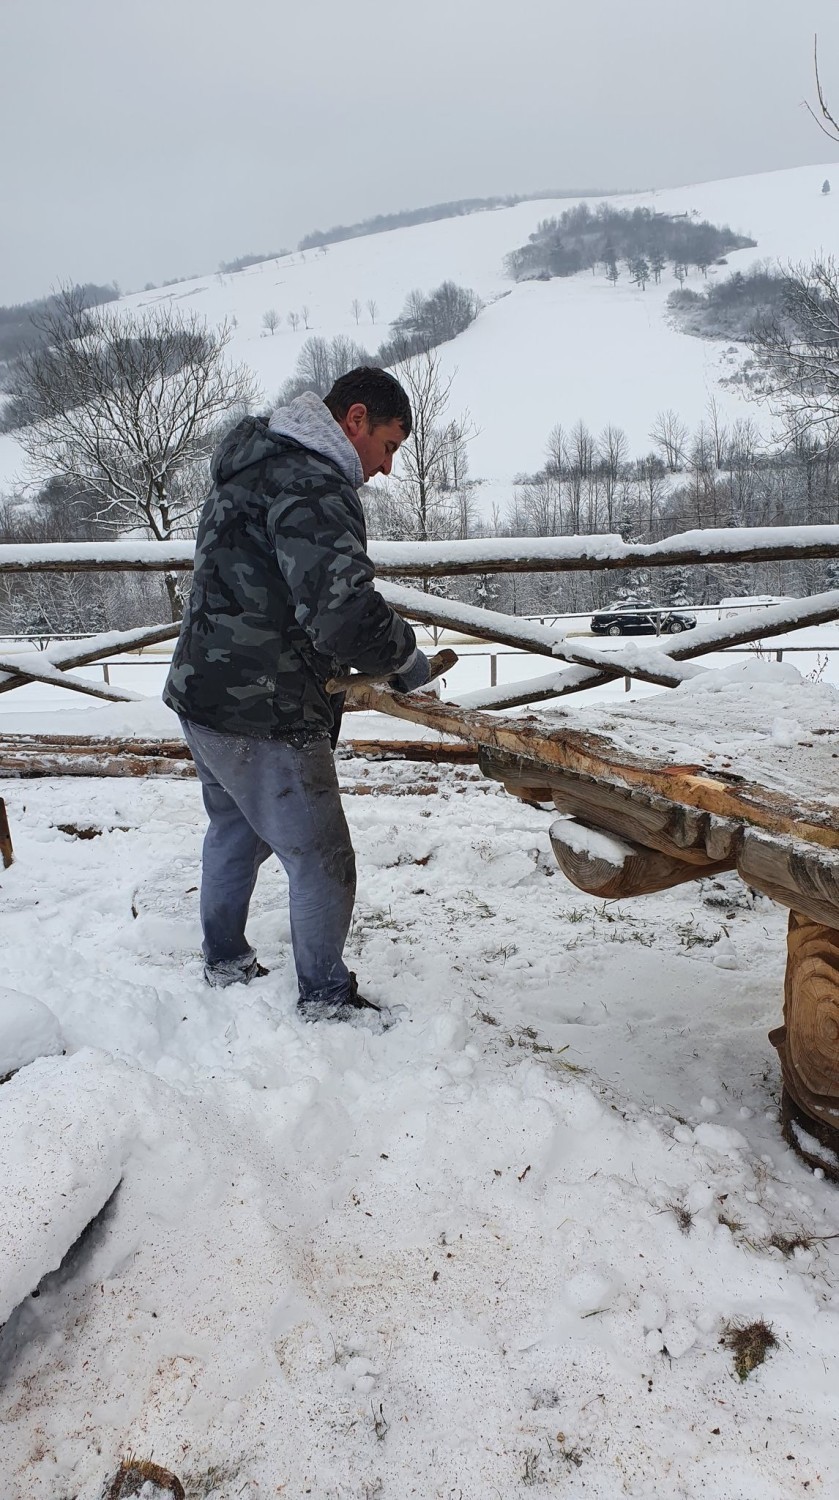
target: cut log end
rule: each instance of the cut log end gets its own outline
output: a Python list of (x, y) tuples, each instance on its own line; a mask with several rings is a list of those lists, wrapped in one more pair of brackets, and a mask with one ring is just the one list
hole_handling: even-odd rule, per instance
[[(835, 1170), (839, 1169), (839, 932), (796, 911), (790, 911), (783, 1025), (770, 1033), (770, 1040), (779, 1053), (785, 1092), (802, 1116), (801, 1128), (828, 1151), (827, 1161), (814, 1159), (813, 1164), (829, 1169), (835, 1152)], [(801, 1146), (794, 1132), (786, 1136), (800, 1152)]]
[(732, 862), (709, 862), (701, 866), (601, 833), (571, 818), (555, 821), (549, 830), (554, 855), (561, 870), (574, 885), (592, 895), (606, 899), (620, 899), (646, 895), (697, 879), (705, 875), (715, 875), (732, 868)]

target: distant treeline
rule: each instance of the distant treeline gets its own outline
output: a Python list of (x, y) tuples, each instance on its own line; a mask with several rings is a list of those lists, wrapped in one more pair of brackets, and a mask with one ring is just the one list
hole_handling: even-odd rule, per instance
[[(53, 295), (30, 302), (0, 307), (0, 389), (4, 383), (4, 376), (8, 365), (37, 340), (36, 320), (56, 305), (57, 298)], [(104, 303), (118, 299), (120, 292), (116, 284), (104, 286), (86, 282), (74, 288), (90, 306)]]
[(518, 281), (570, 276), (601, 264), (611, 279), (616, 280), (618, 263), (625, 260), (630, 266), (642, 260), (656, 280), (668, 261), (678, 269), (694, 266), (703, 271), (732, 250), (754, 246), (756, 241), (732, 231), (728, 226), (719, 226), (688, 216), (660, 214), (646, 208), (620, 210), (601, 203), (595, 210), (583, 203), (557, 217), (541, 222), (527, 244), (512, 252), (506, 259), (507, 270)]
[(737, 272), (723, 280), (707, 286), (701, 293), (685, 288), (672, 292), (667, 304), (678, 316), (681, 328), (686, 332), (707, 337), (747, 341), (754, 333), (757, 325), (765, 319), (782, 313), (789, 289), (789, 281), (781, 272), (765, 264), (759, 264), (744, 272)]
[(432, 205), (422, 208), (381, 215), (350, 225), (338, 225), (324, 231), (316, 230), (304, 237), (297, 246), (300, 251), (353, 238), (386, 232), (390, 230), (466, 215), (481, 211), (514, 206), (521, 202), (563, 198), (609, 196), (609, 190), (586, 188), (546, 189), (533, 193), (458, 200)]
[(248, 253), (230, 261), (220, 261), (218, 270), (223, 274), (233, 274), (254, 265), (281, 258), (289, 253), (286, 248), (263, 253)]

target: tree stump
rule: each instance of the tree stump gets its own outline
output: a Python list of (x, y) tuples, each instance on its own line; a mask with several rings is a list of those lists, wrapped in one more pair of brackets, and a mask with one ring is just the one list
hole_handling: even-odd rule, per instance
[(822, 1168), (831, 1179), (839, 1182), (839, 929), (816, 922), (796, 911), (789, 912), (788, 953), (785, 982), (784, 1024), (770, 1033), (770, 1040), (779, 1053), (784, 1083), (783, 1122), (785, 1138), (810, 1165)]
[(142, 1495), (142, 1500), (185, 1500), (185, 1491), (179, 1479), (171, 1472), (151, 1462), (130, 1457), (123, 1461), (106, 1492), (104, 1500), (131, 1500)]

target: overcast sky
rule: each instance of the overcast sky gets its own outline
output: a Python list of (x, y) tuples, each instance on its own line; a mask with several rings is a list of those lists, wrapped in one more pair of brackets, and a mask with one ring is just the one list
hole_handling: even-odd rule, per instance
[(812, 33), (819, 31), (824, 84), (839, 118), (839, 8), (834, 0), (510, 0), (426, 0), (413, 4), (360, 0), (8, 0), (0, 0), (0, 304), (35, 297), (64, 279), (118, 281), (126, 290), (176, 275), (215, 270), (219, 261), (251, 251), (291, 248), (310, 229), (448, 199), (566, 186), (661, 187), (834, 159), (839, 153), (806, 114), (801, 101), (814, 98)]

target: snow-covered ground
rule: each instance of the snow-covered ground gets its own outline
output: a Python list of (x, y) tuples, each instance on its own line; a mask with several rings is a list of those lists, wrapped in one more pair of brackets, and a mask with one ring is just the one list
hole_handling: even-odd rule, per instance
[[(524, 243), (542, 219), (560, 214), (577, 200), (543, 200), (347, 241), (253, 266), (234, 275), (210, 275), (122, 299), (125, 307), (144, 308), (168, 302), (206, 317), (211, 324), (235, 320), (231, 351), (252, 369), (269, 400), (293, 371), (303, 341), (312, 333), (329, 338), (342, 333), (375, 351), (413, 287), (429, 291), (446, 278), (473, 288), (488, 305), (475, 324), (441, 352), (445, 370), (455, 375), (453, 409), (468, 408), (479, 433), (470, 446), (470, 472), (485, 483), (478, 500), (484, 513), (509, 498), (514, 475), (540, 466), (548, 433), (557, 421), (570, 427), (580, 417), (597, 432), (608, 422), (626, 429), (633, 452), (647, 453), (650, 429), (659, 410), (673, 407), (692, 428), (702, 419), (712, 394), (725, 417), (752, 416), (767, 424), (766, 414), (717, 381), (733, 372), (739, 357), (728, 345), (689, 337), (672, 326), (664, 303), (676, 284), (667, 273), (659, 286), (640, 291), (623, 277), (615, 287), (589, 272), (564, 280), (515, 286), (503, 273), (504, 255)], [(821, 186), (830, 163), (608, 199), (616, 207), (644, 206), (667, 213), (692, 213), (752, 235), (758, 248), (732, 253), (728, 266), (711, 272), (721, 277), (760, 260), (805, 261), (835, 244), (839, 225), (839, 194), (822, 195)], [(0, 437), (0, 493), (22, 473), (22, 455), (13, 437)], [(285, 318), (306, 307), (311, 327), (292, 330)], [(275, 334), (266, 334), (261, 319), (272, 308), (283, 319)], [(358, 324), (351, 309), (355, 298), (363, 305)], [(366, 307), (371, 299), (376, 305), (375, 322)], [(705, 285), (697, 274), (687, 285)]]
[[(196, 782), (69, 779), (2, 783), (17, 860), (0, 878), (0, 1060), (22, 1070), (0, 1088), (0, 1318), (23, 1299), (0, 1335), (3, 1494), (14, 1500), (95, 1500), (127, 1450), (178, 1472), (190, 1500), (317, 1496), (324, 1500), (479, 1500), (555, 1491), (580, 1500), (756, 1500), (839, 1493), (834, 1391), (839, 1365), (837, 1190), (792, 1155), (779, 1134), (777, 1062), (766, 1032), (781, 1019), (786, 913), (728, 875), (632, 902), (596, 902), (567, 884), (549, 852), (550, 812), (522, 806), (472, 769), (341, 759), (338, 765), (359, 862), (359, 896), (348, 952), (367, 993), (396, 1007), (399, 1023), (383, 1036), (360, 1029), (306, 1026), (297, 1019), (283, 876), (272, 864), (261, 870), (249, 934), (271, 974), (251, 986), (209, 991), (202, 981), (197, 903), (203, 816)], [(695, 681), (666, 694), (670, 740), (689, 739), (699, 755), (728, 693), (735, 708), (736, 744), (754, 755), (768, 736), (793, 763), (810, 701), (819, 723), (837, 717), (835, 688), (807, 689), (789, 666), (756, 661), (719, 675), (711, 714)], [(11, 728), (165, 731), (162, 706), (149, 702), (61, 712), (21, 705)], [(730, 1325), (763, 1319), (778, 1343), (743, 1382), (724, 1339)], [(103, 1216), (56, 1272), (81, 1227), (107, 1201)]]
[[(546, 813), (523, 806), (470, 770), (344, 761), (339, 766), (359, 862), (360, 892), (349, 952), (368, 993), (401, 1006), (401, 1022), (384, 1036), (297, 1021), (281, 875), (265, 866), (256, 891), (251, 934), (271, 975), (248, 988), (207, 991), (198, 961), (197, 887), (202, 820), (196, 783), (62, 780), (3, 785), (18, 861), (2, 877), (3, 985), (46, 1002), (59, 1021), (68, 1055), (37, 1060), (0, 1089), (4, 1268), (55, 1264), (58, 1228), (121, 1185), (99, 1225), (70, 1261), (12, 1316), (0, 1338), (3, 1495), (15, 1500), (98, 1500), (104, 1479), (128, 1449), (172, 1468), (197, 1497), (490, 1500), (542, 1491), (593, 1500), (757, 1500), (837, 1492), (835, 1388), (839, 1331), (835, 1293), (839, 1199), (782, 1144), (777, 1121), (778, 1069), (766, 1032), (781, 1016), (785, 913), (726, 877), (634, 902), (603, 905), (570, 888), (552, 861)], [(767, 1319), (779, 1344), (742, 1384), (721, 1339), (728, 1321)]]

